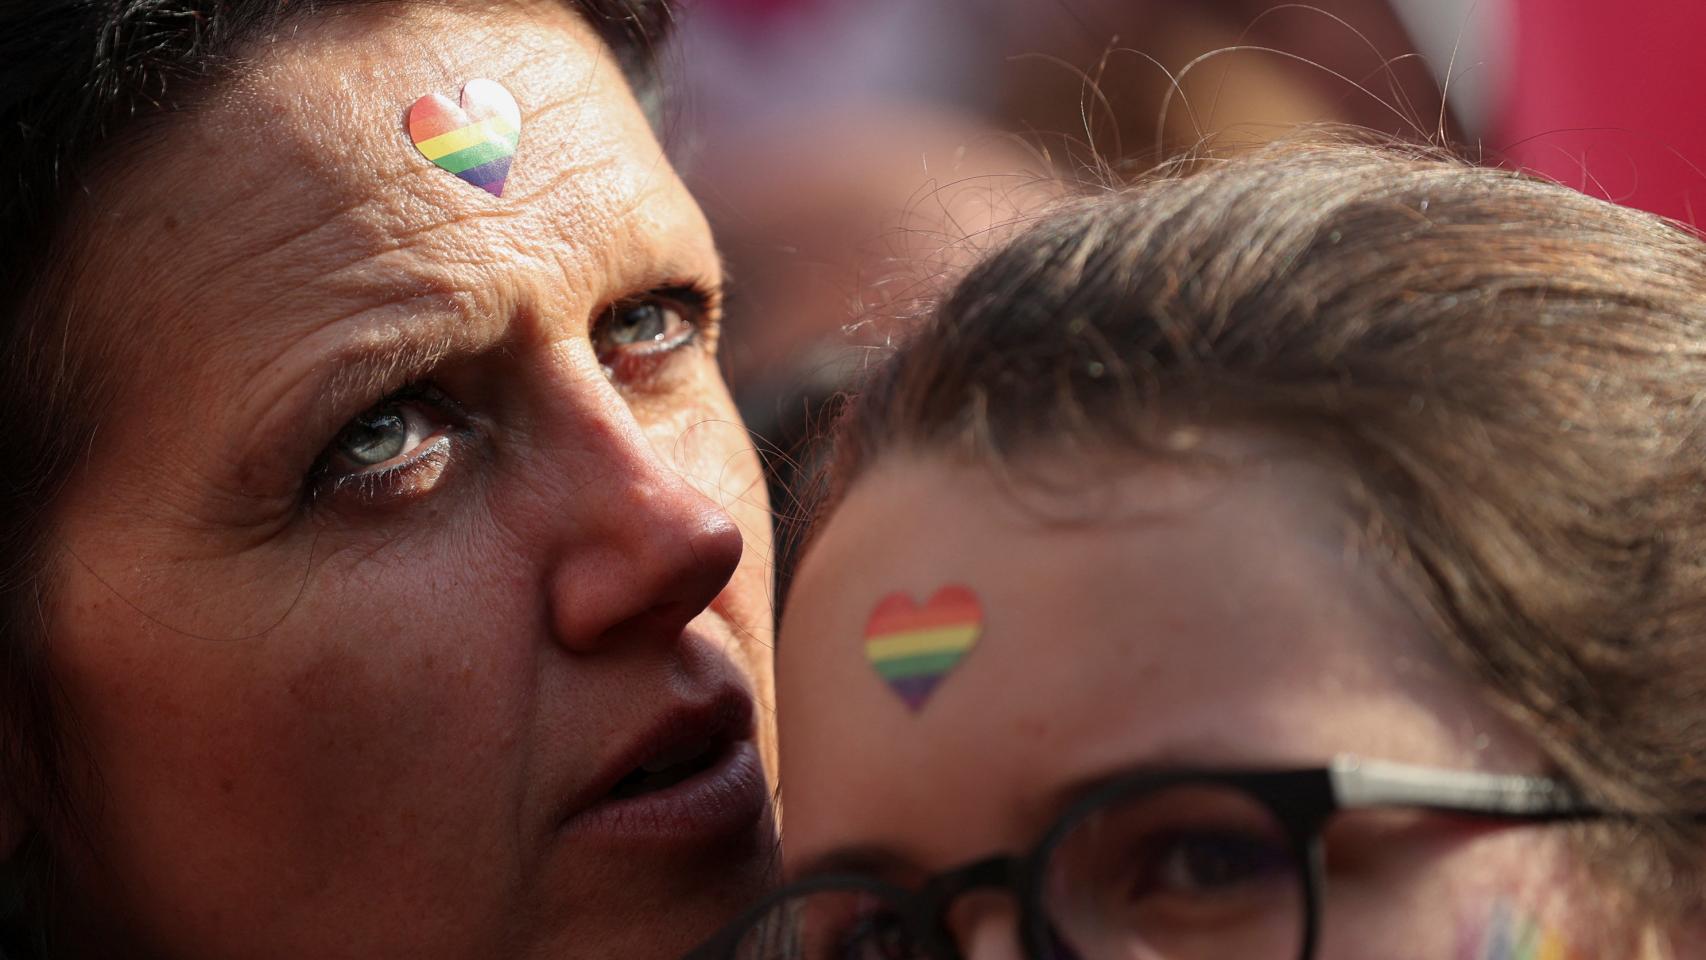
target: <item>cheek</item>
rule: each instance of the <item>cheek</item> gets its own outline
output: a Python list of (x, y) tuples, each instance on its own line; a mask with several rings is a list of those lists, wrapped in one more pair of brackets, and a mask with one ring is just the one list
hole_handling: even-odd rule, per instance
[(772, 520), (768, 492), (755, 450), (737, 413), (707, 403), (694, 411), (694, 416), (672, 437), (651, 434), (668, 442), (666, 462), (689, 479), (697, 491), (729, 513), (740, 528), (747, 547), (743, 560), (769, 564)]
[(1584, 874), (1561, 834), (1542, 828), (1492, 829), (1460, 841), (1428, 845), (1400, 842), (1354, 875), (1328, 875), (1321, 960), (1348, 960), (1375, 955), (1399, 958), (1471, 960), (1545, 960), (1595, 956), (1633, 956), (1615, 910), (1605, 909), (1605, 894)]
[(147, 597), (193, 588), (235, 605), (276, 601), (286, 609), (264, 631), (215, 637), (187, 631), (146, 615), (92, 576), (68, 576), (54, 622), (55, 660), (98, 778), (101, 850), (113, 875), (150, 877), (144, 896), (164, 911), (206, 902), (255, 903), (411, 887), (420, 902), (448, 905), (452, 894), (428, 866), (463, 849), (471, 864), (458, 882), (474, 901), (484, 873), (500, 870), (505, 857), (471, 855), (503, 849), (517, 831), (513, 811), (525, 778), (516, 741), (526, 729), (534, 605), (500, 549), (418, 543), (377, 555), (333, 554), (306, 570), (293, 555), (269, 580), (246, 570), (238, 583), (223, 582), (206, 570), (189, 586), (155, 575), (131, 595)]
[(743, 535), (742, 561), (729, 585), (714, 606), (748, 640), (746, 656), (755, 675), (760, 678), (761, 702), (772, 703), (770, 654), (772, 646), (773, 516), (762, 469), (754, 446), (713, 365), (707, 360), (690, 390), (674, 396), (670, 407), (639, 407), (636, 412), (659, 460), (687, 479), (698, 493), (728, 513)]
[[(760, 466), (752, 441), (710, 357), (702, 357), (679, 389), (671, 392), (666, 402), (650, 401), (636, 404), (635, 413), (660, 460), (690, 480), (699, 492), (731, 513), (742, 525), (750, 544), (754, 533), (762, 533), (767, 543), (769, 503)], [(745, 531), (746, 521), (761, 514), (766, 520), (761, 531)]]

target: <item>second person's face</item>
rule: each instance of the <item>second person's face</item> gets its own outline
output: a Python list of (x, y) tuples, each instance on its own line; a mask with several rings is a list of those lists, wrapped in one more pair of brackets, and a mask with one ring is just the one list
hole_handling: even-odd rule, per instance
[[(165, 120), (96, 183), (73, 226), (82, 234), (78, 318), (103, 324), (97, 359), (117, 371), (96, 444), (57, 513), (50, 648), (78, 736), (78, 798), (88, 844), (62, 839), (66, 945), (172, 957), (664, 958), (682, 951), (764, 884), (775, 842), (768, 802), (769, 519), (755, 457), (716, 368), (718, 261), (700, 213), (671, 170), (607, 48), (561, 3), (518, 3), (459, 11), (434, 5), (355, 5), (288, 28), (194, 114)], [(522, 110), (520, 144), (501, 198), (466, 183), (425, 159), (405, 133), (409, 104), (481, 77), (504, 85)]]
[[(1238, 443), (1228, 453), (1253, 462), (1230, 471), (1156, 462), (1050, 475), (1047, 491), (1017, 492), (984, 469), (898, 455), (858, 481), (813, 542), (793, 583), (777, 651), (787, 878), (850, 865), (905, 887), (991, 854), (1024, 854), (1085, 788), (1121, 771), (1320, 768), (1342, 754), (1452, 769), (1526, 773), (1544, 770), (1543, 758), (1442, 657), (1358, 544), (1358, 526), (1336, 504), (1330, 477), (1289, 456), (1272, 463)], [(1611, 925), (1555, 827), (1500, 827), (1404, 811), (1344, 814), (1328, 829), (1322, 960), (1489, 958), (1517, 942), (1567, 955), (1595, 955)], [(1304, 901), (1281, 830), (1255, 806), (1218, 793), (1172, 794), (1101, 823), (1131, 826), (1144, 841), (1127, 850), (1109, 835), (1073, 848), (1108, 871), (1050, 874), (1075, 893), (1058, 898), (1112, 925), (1130, 923), (1154, 952), (1117, 953), (1174, 960), (1297, 960)], [(966, 897), (946, 919), (968, 960), (1015, 958), (1021, 950), (1015, 899), (987, 892)], [(1105, 957), (1066, 937), (1089, 960)]]

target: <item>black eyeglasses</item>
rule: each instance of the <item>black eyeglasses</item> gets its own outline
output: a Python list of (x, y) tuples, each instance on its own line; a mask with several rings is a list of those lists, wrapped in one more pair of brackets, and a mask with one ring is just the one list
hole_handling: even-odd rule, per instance
[(1020, 906), (1020, 932), (1029, 960), (1310, 960), (1319, 933), (1324, 879), (1323, 830), (1335, 813), (1349, 809), (1412, 809), (1518, 823), (1551, 823), (1625, 816), (1586, 805), (1564, 784), (1544, 778), (1431, 769), (1341, 756), (1328, 767), (1287, 771), (1137, 772), (1111, 780), (1072, 804), (1027, 855), (990, 857), (936, 876), (912, 891), (857, 873), (818, 875), (781, 888), (688, 956), (688, 960), (959, 960), (959, 949), (945, 922), (955, 899), (972, 890), (1012, 891)]

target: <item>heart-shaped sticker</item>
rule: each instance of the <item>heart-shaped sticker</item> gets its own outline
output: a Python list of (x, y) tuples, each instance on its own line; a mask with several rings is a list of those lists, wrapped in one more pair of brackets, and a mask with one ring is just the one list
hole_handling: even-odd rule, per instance
[(409, 108), (406, 125), (412, 142), (423, 155), (439, 167), (496, 196), (501, 195), (519, 139), (521, 120), (516, 100), (501, 84), (487, 79), (469, 80), (462, 89), (460, 107), (437, 92), (422, 97)]
[(980, 638), (983, 627), (983, 616), (978, 597), (964, 585), (944, 585), (923, 605), (916, 604), (907, 592), (895, 592), (884, 597), (873, 610), (865, 630), (865, 653), (877, 672), (913, 711), (920, 710), (934, 690)]

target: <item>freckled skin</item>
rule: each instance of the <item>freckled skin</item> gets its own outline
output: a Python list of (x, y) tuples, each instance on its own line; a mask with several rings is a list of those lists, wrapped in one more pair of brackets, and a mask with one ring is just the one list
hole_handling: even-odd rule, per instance
[[(1450, 768), (1521, 772), (1545, 769), (1542, 757), (1441, 655), (1355, 543), (1355, 523), (1336, 505), (1328, 477), (1291, 456), (1261, 467), (1262, 453), (1240, 439), (1222, 451), (1258, 461), (1220, 475), (1167, 463), (1100, 465), (1095, 475), (1063, 467), (1049, 482), (1072, 495), (1026, 494), (1023, 508), (983, 470), (899, 455), (858, 480), (812, 544), (792, 588), (777, 648), (782, 779), (787, 816), (783, 866), (790, 877), (832, 850), (885, 847), (926, 873), (948, 869), (991, 853), (1027, 851), (1059, 812), (1059, 793), (1101, 775), (1135, 766), (1315, 767), (1342, 753)], [(1630, 956), (1620, 923), (1634, 915), (1584, 876), (1555, 828), (1487, 829), (1437, 818), (1381, 814), (1341, 817), (1330, 832), (1326, 928), (1317, 958), (1457, 959), (1456, 945), (1486, 925), (1494, 898), (1520, 908), (1587, 956)], [(981, 638), (915, 715), (877, 676), (863, 652), (863, 628), (877, 600), (899, 588), (921, 600), (945, 583), (967, 584), (980, 596), (985, 627)], [(972, 960), (1018, 956), (1012, 903), (985, 896), (953, 917), (962, 948)], [(1092, 522), (1047, 522), (1064, 514)]]
[[(554, 832), (565, 802), (672, 697), (693, 697), (720, 678), (750, 690), (769, 729), (769, 519), (756, 459), (716, 368), (714, 328), (693, 345), (606, 377), (588, 336), (608, 304), (672, 284), (718, 281), (718, 261), (701, 214), (670, 168), (607, 49), (560, 3), (516, 3), (469, 12), (423, 5), (340, 10), (256, 51), (253, 68), (194, 113), (166, 120), (101, 174), (73, 222), (83, 237), (80, 315), (101, 318), (119, 371), (96, 447), (61, 503), (54, 542), (53, 659), (93, 764), (83, 791), (95, 856), (68, 853), (67, 894), (84, 910), (62, 933), (70, 951), (121, 941), (128, 957), (674, 957), (760, 889), (772, 850), (772, 824), (691, 857), (570, 842)], [(342, 425), (381, 396), (323, 409), (316, 379), (359, 342), (381, 351), (399, 333), (435, 341), (447, 357), (428, 375), (478, 427), (423, 489), (387, 503), (304, 499), (305, 475)], [(522, 104), (524, 131), (503, 198), (497, 199), (426, 162), (402, 129), (405, 108), (427, 91), (453, 95), (474, 76), (500, 81)]]

